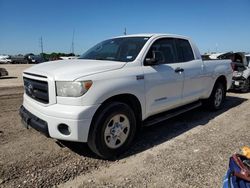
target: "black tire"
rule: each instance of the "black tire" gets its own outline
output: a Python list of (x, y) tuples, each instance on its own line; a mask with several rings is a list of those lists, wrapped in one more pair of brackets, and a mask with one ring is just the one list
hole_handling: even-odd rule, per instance
[(250, 91), (250, 78), (248, 78), (245, 82), (243, 90), (242, 88), (241, 91), (242, 93), (246, 93)]
[[(209, 98), (204, 101), (205, 106), (210, 110), (216, 111), (217, 110), (221, 109), (223, 106), (225, 100), (226, 94), (226, 86), (221, 82), (217, 81), (215, 84), (211, 94)], [(221, 95), (221, 100), (218, 99), (218, 95)]]
[[(135, 136), (136, 130), (136, 120), (135, 115), (133, 111), (127, 104), (119, 102), (112, 102), (105, 107), (95, 115), (93, 119), (88, 137), (88, 145), (92, 151), (102, 158), (107, 159), (113, 159), (117, 158), (117, 156), (123, 153), (131, 144)], [(115, 126), (113, 118), (118, 116), (119, 117), (120, 115), (125, 118), (127, 118), (125, 122), (129, 122), (129, 128), (126, 133), (127, 137), (123, 143), (123, 144), (116, 148), (112, 148), (108, 146), (111, 145), (111, 140), (108, 144), (108, 141), (117, 137), (113, 136), (105, 136), (105, 130), (109, 129), (110, 127), (110, 135)], [(122, 143), (121, 141), (119, 144), (119, 140), (118, 138), (118, 145)], [(117, 143), (116, 139), (115, 144)], [(123, 131), (126, 129), (122, 130)]]

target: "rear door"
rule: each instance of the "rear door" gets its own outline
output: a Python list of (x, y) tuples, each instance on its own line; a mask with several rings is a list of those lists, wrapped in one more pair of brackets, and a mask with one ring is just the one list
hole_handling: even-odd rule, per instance
[(185, 39), (176, 39), (175, 41), (179, 65), (184, 71), (183, 70), (184, 81), (182, 101), (183, 104), (189, 103), (199, 99), (203, 93), (204, 91), (204, 82), (203, 84), (204, 78), (204, 68), (203, 63), (201, 59), (195, 59), (195, 57), (191, 46), (189, 41)]
[(183, 85), (183, 81), (184, 77), (181, 71), (175, 71), (179, 69), (179, 65), (177, 62), (177, 57), (176, 53), (175, 42), (173, 38), (162, 38), (155, 41), (152, 45), (147, 53), (146, 58), (151, 58), (152, 54), (152, 51), (156, 51), (160, 52), (164, 55), (162, 62), (158, 65), (149, 66), (144, 64), (143, 68), (144, 74), (145, 83), (146, 109), (147, 116), (148, 116), (179, 106), (181, 103), (182, 91)]

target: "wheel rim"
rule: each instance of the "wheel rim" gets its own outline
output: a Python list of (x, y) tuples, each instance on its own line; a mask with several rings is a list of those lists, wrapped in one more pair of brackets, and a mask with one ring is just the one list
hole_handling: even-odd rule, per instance
[(130, 129), (130, 124), (128, 119), (125, 115), (121, 114), (116, 114), (110, 119), (106, 126), (104, 133), (104, 138), (106, 145), (110, 148), (114, 149), (118, 148), (125, 143), (128, 137)]
[(216, 107), (219, 107), (222, 101), (223, 97), (223, 93), (222, 88), (219, 88), (216, 90), (214, 103)]

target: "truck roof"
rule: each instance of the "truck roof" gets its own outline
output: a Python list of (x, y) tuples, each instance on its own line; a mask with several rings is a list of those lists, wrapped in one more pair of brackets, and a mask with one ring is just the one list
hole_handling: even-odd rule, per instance
[(138, 34), (124, 35), (118, 36), (113, 38), (117, 38), (132, 37), (158, 37), (162, 36), (169, 37), (182, 38), (189, 39), (188, 37), (180, 35), (163, 33), (141, 33), (143, 34)]

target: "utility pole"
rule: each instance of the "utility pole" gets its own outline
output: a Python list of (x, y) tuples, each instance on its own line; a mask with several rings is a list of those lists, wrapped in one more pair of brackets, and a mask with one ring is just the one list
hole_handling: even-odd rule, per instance
[(43, 41), (42, 36), (41, 36), (39, 41), (41, 50), (42, 55), (43, 53)]
[(124, 30), (124, 35), (128, 35), (127, 34), (126, 26)]
[(75, 30), (73, 30), (73, 33), (71, 47), (71, 53), (75, 54), (74, 53), (74, 40)]

